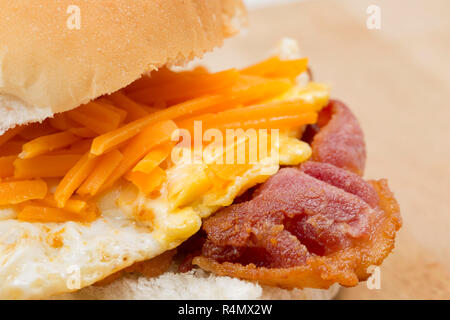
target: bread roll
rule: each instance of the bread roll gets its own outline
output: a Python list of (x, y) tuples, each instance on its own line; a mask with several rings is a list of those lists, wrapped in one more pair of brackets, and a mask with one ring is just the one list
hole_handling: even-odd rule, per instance
[(0, 119), (0, 134), (17, 125), (42, 120), (59, 112), (67, 111), (98, 97), (121, 89), (145, 73), (167, 64), (180, 64), (202, 55), (223, 43), (224, 39), (236, 32), (239, 24), (245, 22), (245, 8), (240, 0), (137, 0), (77, 1), (75, 7), (73, 1), (20, 0), (12, 2), (6, 1), (0, 2)]
[(90, 286), (79, 291), (54, 297), (56, 299), (101, 299), (124, 300), (167, 299), (195, 300), (198, 299), (204, 300), (208, 299), (227, 300), (241, 299), (260, 300), (280, 299), (285, 300), (291, 299), (302, 300), (329, 300), (336, 296), (339, 290), (340, 286), (336, 284), (327, 289), (313, 289), (309, 288), (288, 290), (274, 287), (264, 286), (254, 283), (234, 278), (217, 276), (198, 269), (185, 273), (167, 272), (157, 277), (151, 278), (141, 277), (130, 275), (119, 279), (106, 286)]

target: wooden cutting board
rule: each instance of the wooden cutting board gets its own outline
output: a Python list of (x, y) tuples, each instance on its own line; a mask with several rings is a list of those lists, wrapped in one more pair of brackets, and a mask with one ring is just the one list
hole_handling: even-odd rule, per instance
[[(303, 54), (309, 57), (315, 80), (328, 83), (332, 86), (332, 96), (346, 102), (358, 116), (365, 132), (368, 151), (366, 178), (388, 178), (401, 206), (404, 225), (397, 239), (396, 248), (381, 268), (381, 289), (369, 290), (364, 282), (355, 288), (343, 289), (339, 295), (340, 299), (450, 299), (450, 68), (450, 19), (442, 13), (450, 11), (450, 1), (442, 0), (421, 1), (403, 0), (390, 1), (360, 0), (324, 0), (303, 2), (258, 10), (250, 12), (250, 24), (246, 33), (228, 41), (222, 49), (204, 58), (208, 65), (218, 67), (244, 66), (265, 58), (280, 38), (288, 36), (298, 40)], [(381, 30), (370, 30), (366, 27), (367, 7), (372, 4), (378, 5), (381, 11)]]

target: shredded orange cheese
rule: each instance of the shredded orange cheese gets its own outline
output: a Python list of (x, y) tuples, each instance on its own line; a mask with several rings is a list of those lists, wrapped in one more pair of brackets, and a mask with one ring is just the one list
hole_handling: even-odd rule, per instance
[(35, 139), (31, 141), (24, 144), (22, 148), (22, 153), (18, 156), (23, 159), (32, 158), (42, 154), (44, 154), (54, 150), (68, 146), (79, 140), (80, 139), (71, 132), (65, 131), (67, 132), (62, 132), (44, 136)]
[[(86, 201), (77, 199), (69, 199), (66, 203), (63, 209), (72, 212), (79, 213), (87, 209), (88, 209), (88, 204)], [(44, 205), (56, 208), (58, 207), (58, 204), (53, 194), (47, 194), (47, 195), (44, 199), (40, 200)]]
[(176, 124), (170, 120), (157, 122), (156, 124), (147, 126), (144, 130), (131, 140), (123, 150), (123, 159), (110, 177), (106, 183), (106, 188), (112, 185), (127, 172), (133, 168), (138, 162), (141, 159), (154, 147), (165, 142), (170, 140), (172, 134), (177, 128)]
[(282, 60), (278, 57), (273, 57), (254, 65), (246, 68), (241, 71), (243, 74), (264, 77), (292, 78), (297, 76), (303, 72), (307, 70), (308, 60), (307, 58), (298, 59), (294, 60)]
[(18, 219), (20, 220), (32, 222), (64, 222), (69, 221), (86, 222), (90, 222), (96, 219), (97, 213), (95, 210), (85, 211), (78, 213), (58, 208), (44, 206), (38, 205), (30, 205), (24, 207), (18, 214)]
[(125, 177), (128, 180), (134, 183), (138, 187), (140, 191), (147, 195), (154, 191), (158, 186), (162, 184), (166, 177), (166, 174), (164, 170), (157, 166), (151, 172), (147, 173), (137, 171), (128, 173)]
[[(170, 140), (173, 133), (178, 127), (193, 130), (194, 120), (203, 120), (203, 129), (212, 128), (288, 128), (316, 122), (320, 106), (302, 100), (284, 101), (270, 101), (294, 87), (294, 78), (307, 70), (307, 58), (287, 61), (274, 57), (242, 70), (232, 69), (210, 74), (203, 66), (190, 71), (175, 72), (164, 67), (148, 76), (144, 76), (128, 86), (110, 95), (104, 96), (70, 111), (58, 114), (42, 123), (35, 123), (11, 129), (0, 137), (0, 205), (10, 205), (17, 208), (19, 220), (39, 222), (92, 221), (99, 215), (95, 203), (95, 197), (121, 179), (128, 180), (146, 194), (156, 191), (166, 179), (165, 167), (175, 142)], [(213, 165), (219, 175), (227, 176), (237, 169)], [(57, 179), (59, 185), (49, 193), (47, 186), (48, 179)]]
[(90, 154), (91, 153), (86, 153), (68, 172), (61, 181), (57, 188), (55, 192), (55, 197), (57, 204), (59, 208), (63, 208), (66, 204), (66, 203), (79, 186), (83, 183), (86, 178), (90, 175), (96, 164), (98, 159)]
[(26, 180), (22, 181), (18, 181), (6, 182), (0, 183), (0, 205), (7, 205), (16, 204), (24, 202), (28, 200), (38, 199), (42, 199), (46, 196), (47, 192), (47, 185), (44, 181), (40, 180)]
[(152, 150), (133, 168), (132, 172), (137, 172), (150, 173), (153, 169), (161, 164), (168, 156), (173, 146), (173, 142), (169, 142), (161, 145), (157, 147)]
[(48, 178), (56, 178), (63, 177), (77, 162), (80, 159), (81, 155), (77, 154), (59, 154), (57, 155), (44, 155), (29, 159), (21, 159), (17, 158), (14, 162), (14, 178), (19, 179)]
[(13, 176), (14, 174), (14, 161), (15, 161), (17, 157), (15, 156), (7, 156), (3, 157), (0, 157), (0, 178), (4, 178)]
[(101, 156), (98, 161), (96, 166), (90, 175), (78, 190), (77, 193), (81, 195), (89, 195), (93, 196), (97, 194), (101, 187), (104, 183), (111, 175), (117, 168), (121, 162), (123, 158), (122, 153), (117, 150), (113, 150), (108, 153)]
[(4, 144), (15, 137), (16, 136), (22, 131), (23, 131), (24, 127), (22, 126), (18, 126), (14, 128), (9, 130), (1, 136), (0, 137), (0, 146)]
[(231, 87), (237, 80), (239, 76), (239, 74), (237, 70), (232, 69), (214, 74), (209, 74), (199, 75), (192, 77), (174, 81), (169, 83), (165, 83), (142, 89), (138, 91), (130, 93), (130, 98), (139, 102), (146, 104), (153, 103), (159, 100), (169, 101), (172, 100), (191, 98), (218, 91), (222, 89)]

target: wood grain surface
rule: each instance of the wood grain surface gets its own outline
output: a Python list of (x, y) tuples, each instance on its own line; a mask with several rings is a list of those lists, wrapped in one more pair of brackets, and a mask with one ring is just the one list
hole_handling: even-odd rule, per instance
[[(368, 150), (366, 178), (388, 178), (401, 207), (404, 225), (397, 239), (396, 248), (381, 267), (381, 290), (369, 290), (364, 282), (355, 288), (343, 289), (338, 298), (345, 299), (450, 299), (450, 56), (450, 19), (444, 13), (450, 11), (450, 1), (444, 0), (417, 1), (409, 0), (384, 1), (366, 0), (318, 0), (261, 9), (250, 13), (250, 22), (247, 32), (227, 42), (223, 48), (204, 58), (208, 65), (218, 68), (247, 65), (265, 58), (281, 37), (290, 37), (298, 40), (303, 54), (309, 57), (315, 80), (328, 83), (332, 86), (332, 96), (346, 102), (359, 118), (365, 133)], [(369, 30), (366, 26), (366, 9), (371, 3), (381, 7), (381, 30)]]

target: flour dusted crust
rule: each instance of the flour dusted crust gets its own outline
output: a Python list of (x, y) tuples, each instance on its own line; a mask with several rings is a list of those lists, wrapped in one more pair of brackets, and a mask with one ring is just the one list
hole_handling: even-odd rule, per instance
[(240, 0), (133, 0), (110, 0), (100, 1), (82, 0), (75, 2), (79, 9), (80, 29), (69, 29), (67, 22), (76, 12), (67, 10), (73, 1), (18, 0), (13, 2), (0, 2), (0, 135), (9, 128), (20, 124), (42, 120), (58, 112), (70, 110), (99, 96), (113, 92), (124, 87), (145, 73), (166, 64), (179, 64), (200, 56), (222, 44), (223, 40), (237, 31), (239, 24), (245, 22), (245, 8)]

